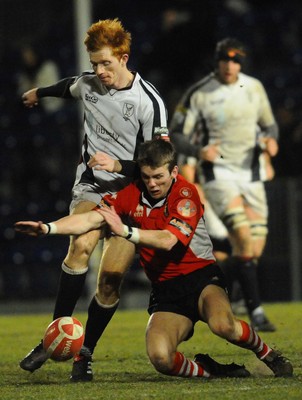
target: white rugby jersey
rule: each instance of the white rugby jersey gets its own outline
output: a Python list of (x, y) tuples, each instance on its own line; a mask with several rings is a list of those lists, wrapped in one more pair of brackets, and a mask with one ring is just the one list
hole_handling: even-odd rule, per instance
[(110, 193), (118, 191), (130, 182), (131, 178), (115, 173), (93, 170), (87, 167), (87, 163), (90, 157), (98, 151), (103, 151), (115, 159), (128, 160), (134, 160), (137, 154), (138, 146), (141, 142), (151, 140), (155, 133), (167, 132), (167, 114), (165, 105), (158, 91), (148, 82), (142, 79), (139, 74), (135, 72), (135, 77), (131, 87), (119, 90), (107, 89), (93, 72), (85, 72), (70, 85), (69, 89), (72, 96), (82, 100), (84, 107), (84, 137), (82, 149), (82, 158), (77, 170), (75, 184), (86, 183), (96, 186), (99, 193)]
[(219, 143), (218, 148), (220, 155), (213, 163), (202, 162), (203, 173), (205, 181), (216, 180), (230, 180), (253, 181), (266, 179), (266, 174), (259, 144), (259, 138), (261, 134), (277, 138), (278, 130), (266, 92), (260, 81), (243, 73), (239, 73), (238, 80), (233, 84), (221, 84), (213, 72), (193, 86), (186, 92), (171, 121), (170, 133), (173, 141), (173, 133), (179, 132), (191, 138), (198, 134), (198, 139), (201, 146), (213, 143)]

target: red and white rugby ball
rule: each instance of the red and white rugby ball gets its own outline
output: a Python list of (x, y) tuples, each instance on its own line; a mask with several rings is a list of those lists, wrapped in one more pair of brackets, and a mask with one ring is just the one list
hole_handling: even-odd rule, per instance
[(61, 317), (57, 319), (50, 323), (45, 332), (43, 340), (43, 346), (49, 358), (56, 361), (65, 361), (72, 358), (76, 354), (80, 351), (84, 341), (84, 330), (82, 325), (80, 321), (73, 317), (68, 316), (64, 317)]

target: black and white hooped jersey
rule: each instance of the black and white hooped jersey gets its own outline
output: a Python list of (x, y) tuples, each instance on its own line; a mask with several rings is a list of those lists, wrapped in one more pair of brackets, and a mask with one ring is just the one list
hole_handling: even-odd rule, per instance
[(190, 138), (199, 135), (200, 147), (213, 143), (217, 143), (220, 156), (212, 163), (203, 163), (203, 175), (206, 181), (214, 180), (238, 180), (245, 181), (266, 180), (264, 162), (259, 144), (259, 135), (262, 134), (273, 137), (278, 138), (278, 130), (268, 97), (262, 84), (259, 80), (239, 72), (238, 80), (233, 84), (221, 84), (213, 72), (188, 89), (176, 110), (171, 122), (170, 130), (173, 142), (173, 132), (178, 132)]
[(153, 85), (141, 78), (139, 74), (135, 72), (135, 77), (131, 87), (118, 90), (106, 88), (93, 72), (86, 72), (76, 78), (69, 88), (72, 97), (82, 100), (84, 107), (84, 137), (82, 149), (82, 158), (77, 170), (75, 184), (84, 183), (96, 186), (99, 193), (116, 192), (128, 184), (132, 179), (116, 173), (92, 170), (86, 166), (90, 157), (98, 151), (103, 151), (113, 158), (123, 160), (135, 160), (139, 143), (152, 139), (155, 134), (167, 132), (167, 114), (166, 107), (160, 95)]

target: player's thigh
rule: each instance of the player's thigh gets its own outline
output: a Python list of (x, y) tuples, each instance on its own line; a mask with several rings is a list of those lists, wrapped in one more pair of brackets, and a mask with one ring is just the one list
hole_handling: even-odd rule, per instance
[(110, 238), (106, 238), (104, 241), (103, 251), (100, 268), (100, 273), (107, 272), (107, 271), (119, 273), (124, 274), (126, 271), (132, 264), (134, 260), (135, 252), (135, 245), (123, 238), (116, 236), (111, 236)]
[(235, 329), (235, 321), (234, 317), (228, 297), (224, 289), (218, 286), (214, 285), (208, 285), (202, 292), (199, 299), (199, 307), (201, 318), (206, 321), (213, 333), (223, 337), (233, 337)]
[(79, 202), (71, 209), (70, 214), (78, 214), (90, 211), (97, 205), (95, 202), (89, 201), (82, 201), (80, 202)]
[[(65, 263), (71, 268), (82, 268), (87, 265), (91, 254), (92, 253), (100, 238), (101, 230), (94, 230), (81, 235), (74, 235), (70, 236), (70, 242), (67, 255), (65, 259)], [(71, 214), (77, 214), (86, 212), (90, 210), (95, 207), (95, 203), (87, 201), (84, 201), (79, 203), (71, 210)]]
[(204, 190), (206, 198), (211, 205), (215, 213), (219, 218), (223, 219), (225, 211), (233, 204), (236, 205), (239, 200), (240, 202), (241, 195), (240, 190), (236, 182), (230, 181), (218, 181), (214, 180), (214, 181), (209, 182), (204, 185)]
[(146, 344), (147, 352), (151, 360), (156, 357), (167, 357), (172, 354), (177, 350), (177, 346), (184, 340), (187, 338), (193, 327), (192, 321), (188, 318), (182, 315), (174, 313), (158, 311), (158, 312), (153, 313), (149, 319), (146, 331)]

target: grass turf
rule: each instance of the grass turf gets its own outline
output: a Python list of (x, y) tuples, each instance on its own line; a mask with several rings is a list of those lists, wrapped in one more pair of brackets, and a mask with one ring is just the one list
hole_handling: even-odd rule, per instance
[[(5, 400), (13, 399), (74, 400), (113, 399), (117, 400), (146, 399), (166, 400), (191, 399), (232, 400), (236, 397), (241, 400), (253, 399), (258, 400), (302, 400), (302, 342), (301, 338), (302, 316), (302, 303), (265, 304), (268, 316), (277, 325), (277, 333), (261, 333), (261, 337), (271, 346), (280, 350), (291, 360), (294, 367), (294, 378), (275, 378), (269, 369), (250, 352), (236, 347), (213, 335), (204, 323), (196, 324), (194, 338), (180, 345), (179, 350), (184, 352), (187, 357), (192, 358), (198, 352), (208, 353), (218, 361), (245, 364), (253, 376), (246, 379), (219, 379), (211, 380), (168, 377), (157, 373), (149, 362), (145, 351), (144, 334), (148, 316), (146, 311), (118, 311), (115, 315), (99, 343), (94, 355), (93, 371), (95, 379), (89, 383), (69, 383), (69, 375), (73, 361), (59, 362), (48, 361), (43, 367), (32, 374), (21, 369), (18, 364), (28, 351), (39, 342), (52, 316), (44, 314), (33, 315), (29, 314), (0, 316), (1, 357), (0, 362), (0, 388), (1, 398)], [(86, 314), (74, 314), (85, 324)]]

